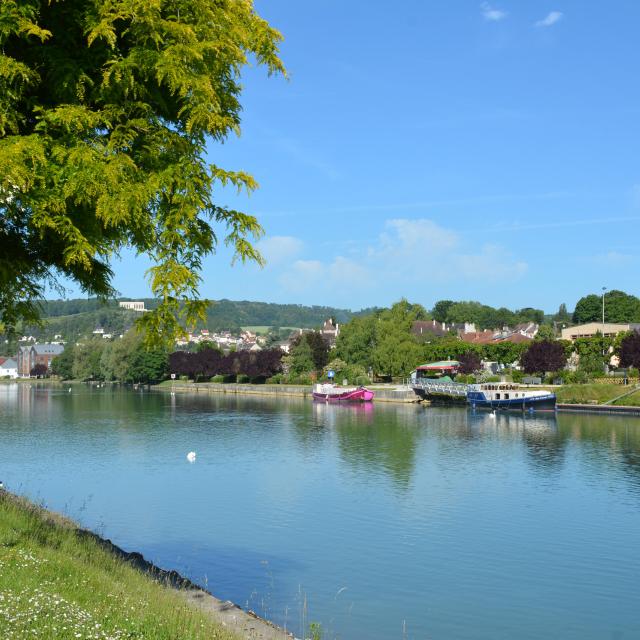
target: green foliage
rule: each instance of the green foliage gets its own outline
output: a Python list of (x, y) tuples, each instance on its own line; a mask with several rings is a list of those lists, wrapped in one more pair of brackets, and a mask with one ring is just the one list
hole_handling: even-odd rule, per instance
[(300, 340), (296, 346), (290, 351), (289, 371), (291, 375), (295, 377), (310, 373), (315, 370), (315, 365), (312, 348), (307, 340)]
[(338, 357), (347, 362), (354, 364), (358, 364), (364, 367), (368, 367), (372, 365), (371, 355), (376, 341), (376, 324), (377, 314), (363, 317), (355, 317), (346, 324), (342, 325), (336, 341), (335, 352)]
[(456, 303), (450, 300), (441, 300), (436, 302), (431, 312), (433, 319), (441, 323), (447, 321), (449, 309)]
[(535, 337), (535, 340), (541, 341), (544, 340), (548, 341), (551, 340), (555, 340), (555, 333), (553, 329), (550, 325), (540, 325), (538, 332)]
[(104, 380), (103, 371), (101, 367), (101, 358), (105, 345), (102, 339), (98, 338), (86, 342), (75, 347), (74, 352), (72, 370), (73, 378), (84, 381), (93, 380)]
[(297, 353), (300, 346), (303, 342), (307, 343), (311, 351), (311, 355), (313, 362), (313, 370), (319, 371), (326, 365), (328, 360), (329, 346), (322, 334), (316, 331), (302, 333), (291, 342), (291, 349), (292, 353)]
[(220, 374), (211, 377), (210, 382), (219, 384), (224, 382), (224, 380), (225, 376)]
[(73, 344), (67, 344), (61, 354), (53, 358), (51, 364), (51, 369), (53, 374), (65, 380), (72, 379), (73, 377), (73, 365), (75, 348)]
[(525, 322), (534, 322), (540, 324), (545, 320), (543, 311), (529, 307), (514, 311), (502, 307), (498, 309), (473, 301), (462, 301), (458, 302), (440, 301), (433, 310), (434, 318), (437, 312), (438, 320), (450, 323), (463, 323), (467, 322), (474, 323), (478, 329), (482, 330), (510, 326)]
[(237, 377), (236, 382), (242, 384), (248, 383), (250, 382), (250, 378), (248, 375), (242, 374), (238, 374)]
[[(634, 296), (618, 290), (613, 290), (605, 293), (604, 297), (605, 309), (605, 322), (617, 323), (640, 322), (640, 299)], [(573, 316), (573, 322), (580, 324), (590, 322), (602, 321), (602, 295), (591, 294), (582, 298), (577, 302)]]
[(166, 0), (86, 1), (6, 0), (0, 3), (0, 164), (0, 320), (9, 325), (39, 317), (35, 300), (42, 296), (43, 282), (60, 275), (76, 282), (87, 294), (112, 296), (110, 260), (125, 245), (150, 257), (154, 264), (148, 271), (149, 285), (161, 304), (138, 319), (149, 337), (171, 342), (181, 332), (180, 323), (189, 325), (205, 317), (207, 303), (197, 299), (203, 258), (215, 251), (219, 238), (232, 248), (237, 259), (262, 262), (250, 240), (263, 232), (255, 217), (219, 205), (213, 192), (227, 185), (251, 191), (257, 186), (252, 177), (241, 171), (229, 171), (205, 161), (208, 141), (223, 141), (240, 126), (240, 72), (250, 57), (271, 72), (285, 72), (277, 54), (281, 36), (256, 14), (251, 1)]
[(558, 324), (569, 323), (571, 320), (571, 314), (567, 311), (567, 307), (565, 303), (560, 304), (558, 312), (553, 316), (553, 320)]
[(390, 309), (384, 310), (377, 315), (375, 325), (375, 345), (371, 354), (371, 361), (375, 372), (381, 375), (392, 376), (401, 376), (406, 375), (419, 364), (422, 357), (422, 347), (411, 333), (411, 328), (414, 321), (427, 319), (427, 313), (421, 305), (412, 304), (403, 299), (393, 305)]

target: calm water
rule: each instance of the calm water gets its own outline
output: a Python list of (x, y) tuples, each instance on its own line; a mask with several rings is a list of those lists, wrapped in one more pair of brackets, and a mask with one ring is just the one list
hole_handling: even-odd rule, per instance
[[(214, 592), (300, 633), (301, 621), (320, 621), (328, 638), (365, 639), (630, 639), (640, 638), (640, 419), (565, 415), (543, 418), (475, 415), (466, 410), (409, 406), (336, 407), (296, 401), (75, 388), (71, 391), (0, 384), (0, 476), (6, 486), (73, 517), (127, 549), (139, 551), (162, 567), (178, 569)], [(185, 459), (191, 449), (198, 454), (194, 465)]]

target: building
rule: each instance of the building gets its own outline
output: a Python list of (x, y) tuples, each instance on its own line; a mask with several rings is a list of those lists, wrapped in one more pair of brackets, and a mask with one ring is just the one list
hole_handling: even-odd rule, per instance
[(324, 321), (322, 328), (320, 329), (320, 333), (330, 346), (331, 347), (335, 346), (336, 340), (340, 332), (339, 324), (334, 322), (333, 318), (329, 318)]
[(21, 377), (29, 377), (32, 369), (37, 364), (43, 364), (49, 369), (53, 358), (64, 351), (64, 345), (46, 343), (44, 344), (38, 344), (20, 347), (17, 358), (18, 375)]
[(15, 358), (10, 358), (0, 357), (0, 378), (8, 377), (14, 379), (18, 377), (18, 366), (17, 362)]
[(579, 338), (590, 338), (595, 337), (598, 333), (607, 337), (614, 337), (620, 333), (626, 332), (632, 330), (640, 330), (640, 323), (610, 323), (592, 322), (586, 324), (563, 328), (561, 333), (563, 340), (567, 340), (574, 341)]
[(539, 330), (539, 325), (534, 322), (527, 322), (525, 323), (521, 323), (517, 325), (514, 330), (517, 333), (529, 338), (533, 339), (537, 334)]
[(125, 309), (132, 310), (138, 312), (146, 312), (144, 301), (119, 301), (119, 307)]

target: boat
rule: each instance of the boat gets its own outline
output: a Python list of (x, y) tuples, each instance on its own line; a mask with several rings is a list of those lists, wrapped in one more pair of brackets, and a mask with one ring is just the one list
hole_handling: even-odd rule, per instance
[(483, 383), (469, 385), (466, 396), (468, 404), (473, 408), (530, 411), (554, 411), (556, 404), (556, 394), (545, 390), (537, 390), (527, 389), (511, 383)]
[(375, 393), (363, 387), (342, 387), (329, 383), (315, 384), (312, 389), (313, 400), (329, 402), (371, 402)]

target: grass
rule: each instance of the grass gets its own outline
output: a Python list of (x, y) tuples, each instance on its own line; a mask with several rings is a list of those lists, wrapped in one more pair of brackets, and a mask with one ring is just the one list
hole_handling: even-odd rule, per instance
[[(602, 384), (575, 384), (573, 385), (566, 385), (555, 388), (558, 403), (583, 404), (601, 404), (622, 395), (626, 391), (632, 391), (629, 386)], [(632, 406), (640, 406), (640, 389), (633, 394), (625, 397), (613, 404)]]
[[(241, 326), (242, 330), (250, 331), (256, 334), (266, 335), (270, 331), (273, 329), (273, 326), (265, 325), (250, 325), (246, 326)], [(282, 330), (288, 330), (292, 331), (297, 329), (297, 327), (281, 326), (283, 327), (278, 327)]]
[(29, 638), (43, 638), (49, 640), (150, 640), (201, 639), (232, 640), (237, 637), (207, 616), (191, 607), (180, 593), (155, 581), (106, 550), (94, 539), (78, 531), (74, 524), (0, 490), (0, 637), (6, 640)]

